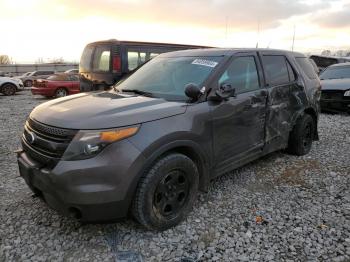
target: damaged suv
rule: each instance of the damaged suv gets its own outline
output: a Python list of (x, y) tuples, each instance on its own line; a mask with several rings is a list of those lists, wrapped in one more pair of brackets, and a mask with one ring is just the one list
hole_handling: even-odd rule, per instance
[(307, 58), (302, 54), (284, 51), (257, 49), (201, 49), (166, 53), (154, 58), (125, 80), (114, 86), (111, 90), (79, 94), (43, 103), (32, 111), (25, 125), (22, 140), (23, 149), (18, 151), (18, 161), (20, 173), (32, 190), (46, 201), (48, 205), (64, 214), (72, 216), (84, 222), (113, 220), (131, 215), (148, 229), (164, 230), (177, 224), (190, 212), (199, 190), (206, 190), (211, 179), (274, 151), (284, 149), (295, 155), (308, 154), (314, 140), (318, 139), (317, 127), (319, 110), (320, 82), (318, 78), (309, 77), (304, 71), (302, 66), (307, 67), (314, 72)]

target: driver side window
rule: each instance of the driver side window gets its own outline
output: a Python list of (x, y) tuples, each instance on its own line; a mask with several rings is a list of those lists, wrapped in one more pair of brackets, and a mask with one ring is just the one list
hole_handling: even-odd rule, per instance
[(234, 59), (222, 75), (219, 80), (219, 85), (224, 84), (222, 83), (229, 84), (236, 90), (236, 94), (239, 94), (256, 90), (258, 90), (260, 86), (259, 83), (259, 79), (256, 65), (254, 56), (247, 56), (245, 57), (239, 57)]

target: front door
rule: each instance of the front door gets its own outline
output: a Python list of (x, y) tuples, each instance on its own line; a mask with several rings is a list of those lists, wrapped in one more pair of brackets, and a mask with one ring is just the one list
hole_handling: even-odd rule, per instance
[(243, 54), (234, 56), (223, 73), (219, 77), (217, 81), (217, 85), (228, 84), (235, 88), (236, 97), (230, 97), (228, 100), (219, 102), (210, 102), (213, 125), (213, 146), (216, 169), (224, 169), (232, 164), (243, 156), (247, 156), (261, 150), (264, 143), (264, 136), (265, 116), (267, 93), (261, 83), (262, 75), (261, 68), (256, 53), (245, 53)]

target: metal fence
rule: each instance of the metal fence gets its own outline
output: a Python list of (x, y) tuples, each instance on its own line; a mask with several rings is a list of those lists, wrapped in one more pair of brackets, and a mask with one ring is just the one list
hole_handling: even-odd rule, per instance
[(16, 64), (4, 65), (0, 65), (0, 72), (2, 72), (6, 74), (17, 75), (21, 75), (27, 72), (29, 72), (41, 70), (50, 70), (58, 72), (62, 72), (71, 69), (78, 69), (79, 64), (75, 63), (61, 63), (53, 64), (55, 63), (49, 64), (45, 63), (47, 64)]

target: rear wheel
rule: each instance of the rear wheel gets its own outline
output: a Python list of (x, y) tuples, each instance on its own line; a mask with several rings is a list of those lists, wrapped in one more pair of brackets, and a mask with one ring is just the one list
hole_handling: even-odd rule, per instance
[(33, 83), (33, 81), (31, 80), (27, 80), (24, 82), (24, 86), (28, 87), (32, 87)]
[(307, 154), (310, 150), (312, 145), (313, 140), (315, 131), (315, 124), (313, 119), (310, 115), (306, 114), (305, 114), (297, 120), (297, 122), (292, 131), (290, 135), (288, 148), (287, 151), (292, 154), (300, 156)]
[(17, 87), (15, 85), (11, 84), (5, 84), (2, 88), (2, 93), (7, 96), (11, 96), (15, 94), (17, 90)]
[(56, 97), (58, 98), (67, 96), (67, 94), (68, 94), (66, 89), (64, 88), (58, 88), (55, 93), (55, 97)]
[(184, 219), (191, 209), (196, 198), (198, 189), (199, 177), (197, 168), (193, 161), (185, 155), (175, 153), (164, 157), (159, 160), (140, 181), (137, 190), (132, 207), (132, 212), (137, 221), (148, 229), (163, 230), (167, 229), (176, 225)]

